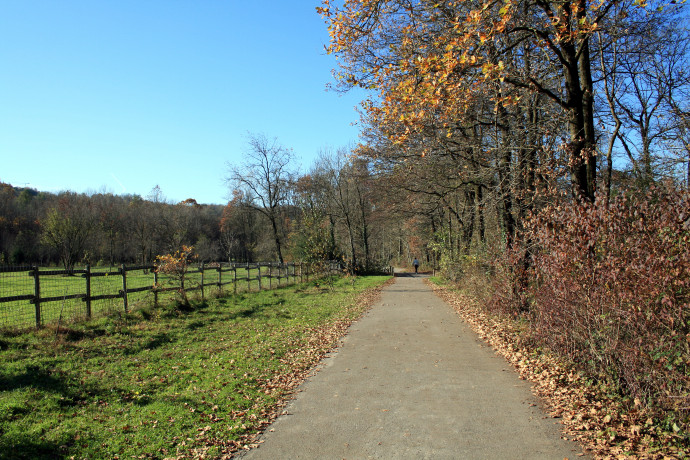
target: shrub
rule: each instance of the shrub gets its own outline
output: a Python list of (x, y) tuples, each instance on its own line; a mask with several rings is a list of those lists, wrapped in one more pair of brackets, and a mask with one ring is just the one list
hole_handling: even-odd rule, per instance
[(181, 305), (187, 307), (190, 305), (187, 293), (188, 288), (185, 284), (187, 277), (187, 273), (191, 264), (199, 258), (193, 251), (193, 246), (183, 246), (173, 254), (169, 254), (162, 256), (157, 256), (156, 273), (167, 275), (174, 284)]
[(561, 202), (545, 208), (528, 224), (528, 233), (535, 245), (526, 295), (534, 299), (530, 310), (536, 338), (583, 366), (592, 374), (612, 379), (627, 393), (669, 410), (689, 408), (690, 368), (690, 206), (686, 192), (668, 187), (651, 189), (646, 195), (619, 196), (610, 203), (580, 204)]

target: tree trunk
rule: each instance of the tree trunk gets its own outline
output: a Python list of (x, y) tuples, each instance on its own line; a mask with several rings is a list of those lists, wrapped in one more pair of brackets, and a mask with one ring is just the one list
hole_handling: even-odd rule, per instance
[(475, 203), (476, 199), (474, 190), (467, 189), (465, 192), (465, 205), (469, 210), (469, 219), (465, 219), (465, 221), (461, 223), (463, 228), (462, 233), (463, 244), (462, 253), (469, 256), (472, 238), (474, 234), (475, 221), (476, 215), (476, 208)]
[(475, 193), (475, 206), (477, 210), (478, 220), (478, 227), (480, 243), (484, 245), (486, 241), (485, 238), (485, 222), (483, 208), (483, 193), (481, 185), (477, 185)]
[[(583, 102), (584, 142), (585, 140), (583, 155), (586, 167), (586, 181), (587, 199), (593, 202), (595, 198), (596, 186), (596, 136), (594, 120), (594, 92), (593, 81), (591, 71), (591, 64), (589, 42), (589, 38), (585, 38), (583, 42), (581, 51), (578, 62), (578, 69), (580, 76), (580, 82)], [(580, 4), (581, 9), (579, 14), (583, 16), (587, 7), (586, 3), (581, 1)]]
[(508, 129), (506, 123), (505, 110), (502, 106), (499, 110), (499, 116), (504, 119), (498, 121), (501, 126), (502, 144), (502, 154), (499, 160), (498, 177), (499, 175), (500, 207), (502, 221), (506, 239), (506, 248), (512, 247), (515, 233), (515, 221), (512, 208), (512, 193), (510, 188), (511, 178), (511, 170), (512, 154)]
[(329, 259), (334, 260), (336, 257), (336, 251), (337, 245), (336, 247), (335, 226), (336, 224), (334, 216), (331, 214), (329, 214), (330, 233), (329, 238), (330, 238)]
[(271, 223), (275, 241), (276, 249), (280, 265), (284, 263), (284, 262), (279, 234), (276, 215), (272, 215), (270, 218)]
[(345, 214), (346, 226), (347, 226), (350, 243), (351, 255), (351, 270), (353, 274), (357, 266), (357, 262), (355, 244), (355, 239), (354, 230), (349, 214)]
[(360, 209), (362, 224), (362, 234), (364, 254), (364, 267), (365, 271), (369, 271), (369, 261), (370, 257), (369, 250), (369, 240), (368, 227), (366, 214), (365, 200), (358, 185), (356, 188)]
[[(594, 117), (594, 103), (593, 86), (588, 39), (583, 37), (579, 57), (576, 43), (564, 43), (562, 49), (566, 62), (564, 66), (568, 127), (570, 138), (570, 149), (569, 156), (571, 175), (571, 187), (572, 193), (575, 198), (593, 202), (595, 198), (596, 168)], [(578, 13), (578, 18), (587, 13), (585, 9)]]

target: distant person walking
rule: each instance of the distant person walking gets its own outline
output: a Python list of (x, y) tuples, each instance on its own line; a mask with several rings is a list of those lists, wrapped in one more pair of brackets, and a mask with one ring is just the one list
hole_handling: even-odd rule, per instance
[(417, 258), (415, 258), (413, 262), (414, 267), (415, 271), (415, 273), (418, 273), (419, 262)]

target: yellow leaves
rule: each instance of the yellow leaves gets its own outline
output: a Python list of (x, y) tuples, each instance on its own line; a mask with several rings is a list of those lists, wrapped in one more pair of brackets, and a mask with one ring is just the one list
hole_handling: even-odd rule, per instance
[(513, 4), (512, 0), (506, 0), (504, 4), (499, 10), (499, 15), (503, 17), (504, 16), (506, 16), (510, 14), (513, 6)]
[(466, 64), (475, 65), (478, 61), (476, 56), (474, 55), (469, 55), (465, 52), (461, 55), (460, 59), (460, 63), (462, 64)]

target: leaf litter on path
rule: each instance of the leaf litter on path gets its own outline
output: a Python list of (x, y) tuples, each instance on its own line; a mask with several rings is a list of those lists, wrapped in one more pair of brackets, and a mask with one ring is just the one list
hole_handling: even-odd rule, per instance
[(576, 441), (588, 454), (601, 459), (664, 459), (683, 458), (683, 453), (676, 447), (655, 435), (655, 431), (650, 413), (636, 399), (632, 408), (622, 408), (619, 400), (605, 394), (572, 367), (568, 366), (546, 352), (537, 352), (527, 347), (521, 337), (518, 324), (509, 319), (490, 314), (481, 308), (472, 297), (425, 280), (436, 293), (454, 309), (480, 338), (486, 342), (500, 355), (513, 365), (520, 378), (531, 382), (534, 394), (544, 401), (548, 415), (561, 420), (563, 429), (563, 438)]

